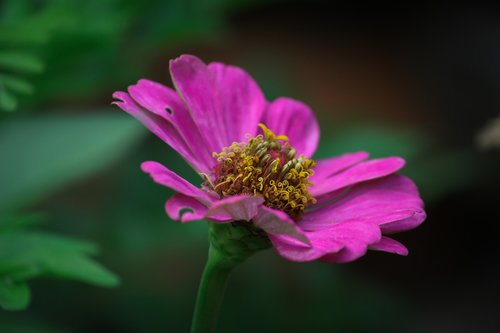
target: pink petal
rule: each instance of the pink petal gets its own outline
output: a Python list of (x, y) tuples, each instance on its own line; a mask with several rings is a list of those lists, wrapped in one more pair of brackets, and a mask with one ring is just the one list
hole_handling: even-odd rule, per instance
[(141, 166), (142, 170), (150, 175), (155, 182), (161, 185), (165, 186), (174, 190), (175, 191), (190, 197), (196, 198), (204, 203), (208, 204), (214, 200), (207, 194), (207, 193), (193, 185), (167, 168), (161, 164), (157, 162), (152, 161), (142, 162)]
[(408, 250), (404, 245), (397, 241), (391, 238), (383, 236), (380, 241), (376, 243), (369, 246), (369, 249), (387, 252), (397, 254), (404, 256), (408, 256)]
[(284, 135), (288, 136), (290, 144), (297, 150), (297, 155), (303, 154), (307, 157), (311, 157), (316, 150), (319, 139), (319, 126), (315, 117), (310, 108), (303, 103), (289, 98), (278, 98), (270, 104), (268, 108), (264, 113), (262, 121), (266, 126), (278, 135)]
[(396, 172), (404, 166), (405, 162), (402, 158), (396, 157), (387, 157), (389, 158), (375, 159), (360, 163), (344, 171), (325, 179), (320, 183), (315, 185), (310, 188), (310, 192), (314, 197), (318, 197), (324, 194), (333, 192), (351, 185), (358, 183), (383, 177)]
[(310, 243), (305, 234), (287, 214), (282, 211), (270, 208), (265, 206), (261, 206), (257, 214), (253, 219), (253, 223), (256, 227), (260, 228), (265, 231), (269, 234), (278, 235), (287, 235), (296, 239), (306, 244), (310, 244)]
[(133, 85), (128, 88), (130, 95), (139, 105), (164, 119), (172, 125), (183, 139), (195, 153), (193, 157), (197, 159), (200, 163), (210, 166), (215, 165), (215, 160), (212, 158), (211, 153), (202, 140), (200, 133), (196, 125), (183, 102), (175, 91), (158, 83), (147, 80), (139, 80), (137, 85)]
[(118, 91), (113, 94), (114, 98), (120, 100), (113, 103), (143, 123), (146, 127), (180, 154), (194, 169), (207, 173), (211, 171), (209, 167), (195, 158), (196, 155), (194, 153), (174, 126), (163, 118), (151, 112), (146, 110), (136, 103), (132, 97), (127, 93)]
[(393, 221), (389, 221), (380, 224), (380, 228), (384, 234), (391, 234), (404, 231), (410, 230), (415, 228), (422, 224), (426, 217), (426, 213), (422, 210), (417, 210), (412, 213), (409, 217), (402, 219)]
[[(175, 193), (166, 203), (165, 208), (168, 215), (172, 220), (180, 220), (182, 223), (197, 220), (201, 220), (205, 219), (205, 216), (208, 209), (205, 205), (196, 199), (185, 195), (180, 193)], [(209, 218), (215, 222), (231, 222), (232, 220), (227, 216), (216, 216), (216, 215)], [(187, 209), (191, 211), (183, 212), (182, 211)]]
[[(422, 222), (423, 203), (413, 182), (404, 176), (392, 175), (378, 180), (362, 183), (354, 186), (336, 200), (315, 209), (307, 211), (299, 225), (306, 230), (319, 230), (331, 226), (329, 225), (350, 222), (367, 222), (379, 224), (384, 233), (388, 230), (402, 230), (406, 227), (413, 227)], [(419, 220), (416, 222), (400, 222), (411, 218)]]
[(306, 245), (300, 241), (287, 235), (274, 235), (270, 234), (269, 237), (273, 245), (280, 255), (286, 259), (298, 262), (304, 262), (317, 260), (329, 252), (337, 252), (341, 250), (344, 245), (332, 238), (324, 237), (320, 232), (308, 232), (307, 237), (311, 244), (310, 246)]
[(352, 222), (354, 223), (337, 224), (325, 229), (311, 232), (306, 232), (306, 237), (311, 241), (311, 246), (307, 246), (288, 236), (274, 235), (269, 235), (270, 239), (280, 255), (289, 260), (301, 262), (328, 258), (328, 256), (333, 256), (338, 253), (349, 253), (352, 258), (363, 255), (366, 251), (368, 245), (379, 241), (381, 236), (378, 226), (368, 223), (362, 223)]
[(345, 227), (341, 234), (338, 235), (339, 239), (345, 246), (339, 251), (335, 253), (329, 253), (322, 257), (321, 260), (330, 263), (344, 263), (353, 261), (361, 257), (366, 253), (369, 246), (380, 241), (382, 236), (378, 227), (376, 224), (364, 223), (346, 223), (340, 225)]
[(209, 71), (213, 74), (218, 94), (217, 95), (219, 102), (218, 106), (224, 123), (226, 139), (226, 146), (234, 142), (246, 141), (246, 134), (255, 135), (263, 112), (267, 104), (262, 92), (251, 76), (242, 69), (234, 66), (229, 66), (219, 63), (212, 63), (208, 65)]
[(354, 165), (365, 160), (369, 157), (369, 154), (365, 152), (357, 152), (353, 153), (348, 153), (340, 156), (327, 159), (321, 160), (316, 161), (316, 166), (314, 169), (314, 174), (309, 178), (313, 184), (320, 184), (324, 179), (329, 177)]
[[(166, 202), (165, 207), (168, 216), (173, 220), (177, 221), (186, 222), (203, 219), (206, 212), (208, 208), (196, 199), (192, 197), (184, 195), (185, 194), (176, 193)], [(187, 209), (191, 211), (181, 212)]]
[(215, 78), (206, 65), (197, 57), (190, 55), (183, 55), (170, 61), (170, 71), (174, 85), (181, 98), (185, 101), (193, 120), (195, 121), (200, 131), (202, 137), (212, 152), (219, 152), (222, 148), (228, 144), (225, 129), (224, 115), (222, 114), (218, 104)]
[(214, 203), (205, 214), (207, 218), (226, 216), (230, 217), (234, 221), (250, 221), (257, 215), (259, 207), (264, 202), (264, 198), (244, 194), (228, 197), (220, 200)]

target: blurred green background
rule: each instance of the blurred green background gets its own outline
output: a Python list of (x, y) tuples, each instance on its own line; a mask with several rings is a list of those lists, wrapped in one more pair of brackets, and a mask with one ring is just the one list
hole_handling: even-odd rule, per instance
[(183, 53), (195, 54), (207, 62), (219, 61), (244, 67), (257, 81), (269, 99), (287, 95), (311, 104), (319, 119), (322, 133), (317, 159), (356, 150), (368, 150), (374, 157), (400, 155), (408, 161), (403, 173), (415, 180), (427, 205), (428, 219), (419, 229), (395, 237), (409, 246), (409, 258), (373, 252), (355, 263), (337, 266), (320, 263), (297, 264), (286, 261), (270, 250), (255, 255), (233, 273), (221, 314), (218, 332), (497, 332), (499, 304), (498, 225), (500, 128), (486, 125), (499, 115), (500, 105), (500, 8), (475, 2), (448, 7), (407, 4), (398, 7), (314, 1), (134, 0), (5, 0), (0, 3), (0, 300), (2, 307), (19, 311), (0, 310), (0, 332), (188, 332), (197, 286), (207, 254), (207, 227), (203, 221), (182, 225), (168, 220), (162, 205), (172, 192), (151, 182), (138, 168), (143, 160), (158, 160), (195, 183), (200, 179), (172, 150), (110, 102), (112, 93), (146, 77), (170, 86), (167, 61)]

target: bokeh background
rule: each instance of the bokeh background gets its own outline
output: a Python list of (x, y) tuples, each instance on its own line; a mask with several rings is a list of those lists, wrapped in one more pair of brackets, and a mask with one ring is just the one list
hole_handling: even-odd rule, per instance
[[(414, 178), (425, 201), (429, 219), (418, 229), (395, 237), (411, 249), (408, 258), (374, 252), (353, 263), (333, 266), (321, 263), (298, 264), (285, 261), (271, 250), (256, 254), (233, 272), (221, 313), (218, 332), (500, 332), (499, 244), (500, 126), (494, 119), (500, 115), (500, 7), (488, 3), (472, 2), (449, 6), (436, 4), (365, 5), (331, 1), (123, 0), (2, 0), (0, 8), (0, 296), (7, 297), (5, 286), (13, 267), (1, 263), (17, 257), (25, 264), (21, 281), (28, 281), (32, 299), (27, 309), (20, 311), (0, 310), (0, 332), (188, 332), (197, 286), (207, 254), (207, 225), (201, 222), (182, 225), (168, 220), (162, 206), (172, 192), (151, 182), (138, 168), (143, 160), (158, 160), (195, 183), (199, 178), (172, 150), (112, 104), (111, 94), (144, 77), (169, 85), (168, 60), (189, 52), (208, 62), (219, 61), (244, 67), (260, 84), (268, 99), (287, 95), (309, 103), (319, 118), (322, 134), (317, 158), (358, 150), (368, 150), (374, 157), (400, 155), (409, 162), (402, 173)], [(121, 278), (119, 287), (101, 288), (117, 283), (104, 266)]]

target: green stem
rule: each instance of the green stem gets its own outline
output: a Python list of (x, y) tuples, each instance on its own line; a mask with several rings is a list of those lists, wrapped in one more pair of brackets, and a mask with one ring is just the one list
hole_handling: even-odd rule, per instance
[(227, 282), (230, 274), (237, 262), (229, 260), (222, 254), (211, 244), (209, 250), (208, 260), (203, 273), (199, 288), (192, 322), (191, 333), (211, 333), (215, 331), (219, 312)]
[(210, 245), (208, 259), (203, 274), (199, 288), (195, 309), (192, 322), (191, 333), (211, 333), (215, 332), (216, 325), (220, 308), (223, 298), (225, 289), (230, 273), (235, 266), (245, 260), (255, 252), (269, 248), (271, 244), (267, 236), (263, 235), (262, 231), (255, 228), (248, 222), (241, 221), (237, 221), (232, 223), (208, 223), (209, 229), (209, 239)]

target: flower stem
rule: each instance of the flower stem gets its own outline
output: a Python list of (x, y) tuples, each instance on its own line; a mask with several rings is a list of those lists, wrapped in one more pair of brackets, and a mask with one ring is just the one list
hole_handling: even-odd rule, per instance
[(222, 254), (211, 244), (209, 250), (208, 259), (202, 277), (199, 288), (192, 322), (191, 333), (210, 333), (215, 332), (218, 316), (224, 293), (229, 276), (232, 270), (238, 262), (229, 260)]
[(208, 223), (209, 231), (209, 239), (210, 245), (208, 259), (202, 277), (199, 288), (192, 322), (191, 333), (214, 333), (216, 327), (218, 315), (223, 298), (226, 285), (230, 274), (233, 268), (238, 264), (244, 261), (255, 252), (269, 248), (271, 244), (267, 236), (263, 235), (261, 231), (256, 229), (248, 222), (236, 222), (230, 223)]

